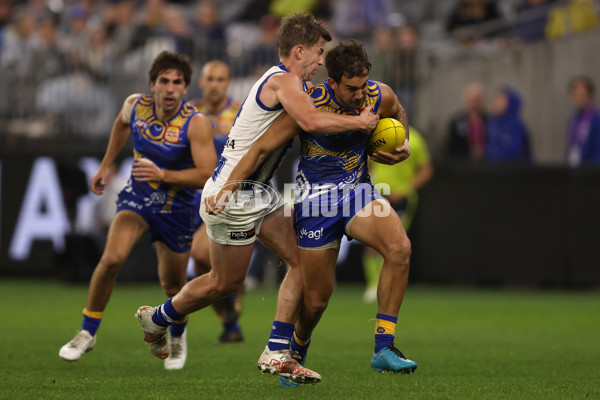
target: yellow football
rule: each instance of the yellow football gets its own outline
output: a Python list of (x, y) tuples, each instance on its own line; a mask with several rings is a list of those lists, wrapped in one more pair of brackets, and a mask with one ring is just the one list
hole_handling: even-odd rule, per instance
[(367, 145), (367, 153), (370, 155), (378, 151), (382, 151), (390, 153), (393, 153), (395, 149), (401, 146), (405, 139), (406, 135), (404, 127), (398, 120), (391, 118), (381, 118), (377, 125), (370, 135)]

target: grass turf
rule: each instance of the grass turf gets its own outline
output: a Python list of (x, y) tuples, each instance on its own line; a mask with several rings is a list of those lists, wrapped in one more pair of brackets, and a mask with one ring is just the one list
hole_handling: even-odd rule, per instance
[(87, 290), (86, 286), (73, 286), (52, 282), (5, 280), (0, 283), (0, 311), (5, 323), (1, 332), (0, 399), (367, 399), (371, 398), (450, 399), (577, 399), (600, 398), (600, 292), (510, 291), (423, 287), (410, 287), (399, 317), (397, 346), (420, 365), (416, 372), (410, 375), (373, 373), (370, 368), (376, 306), (362, 303), (360, 287), (338, 287), (326, 312), (313, 337), (307, 365), (322, 374), (323, 383), (296, 388), (280, 388), (276, 378), (258, 373), (256, 361), (266, 342), (274, 312), (275, 290), (257, 290), (246, 295), (241, 323), (245, 337), (243, 344), (214, 345), (220, 330), (216, 317), (209, 308), (191, 316), (188, 335), (189, 358), (183, 371), (164, 371), (161, 362), (150, 355), (143, 344), (141, 331), (133, 315), (139, 304), (157, 305), (164, 300), (158, 285), (117, 285), (100, 328), (96, 348), (76, 363), (68, 363), (59, 359), (58, 350), (78, 330)]

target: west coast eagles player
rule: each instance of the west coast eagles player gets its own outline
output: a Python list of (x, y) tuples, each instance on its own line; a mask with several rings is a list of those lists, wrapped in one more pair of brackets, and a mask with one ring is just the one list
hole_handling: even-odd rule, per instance
[[(203, 65), (198, 83), (202, 93), (202, 97), (194, 102), (196, 108), (208, 118), (213, 129), (215, 148), (218, 160), (221, 156), (234, 121), (242, 104), (227, 94), (231, 83), (230, 67), (224, 62), (219, 60), (211, 60)], [(216, 301), (212, 305), (223, 327), (223, 332), (218, 338), (218, 343), (229, 343), (243, 341), (241, 328), (238, 323), (242, 308), (243, 288), (241, 290)], [(192, 244), (191, 255), (194, 260), (195, 277), (209, 272), (211, 268), (209, 254), (206, 224), (202, 224), (196, 232)], [(199, 191), (198, 198), (199, 205), (201, 192)]]
[[(110, 166), (130, 135), (133, 143), (135, 161), (133, 165), (131, 179), (119, 195), (116, 214), (109, 229), (106, 246), (91, 279), (86, 307), (83, 311), (82, 328), (71, 341), (61, 348), (59, 354), (65, 361), (75, 361), (96, 345), (96, 334), (121, 266), (135, 244), (145, 233), (150, 232), (157, 256), (159, 276), (162, 288), (168, 297), (177, 293), (186, 282), (186, 270), (192, 237), (196, 228), (191, 221), (196, 220), (197, 204), (194, 200), (196, 189), (202, 187), (214, 169), (216, 162), (212, 131), (209, 121), (183, 98), (190, 83), (192, 69), (188, 57), (164, 51), (156, 57), (149, 71), (151, 96), (136, 94), (129, 96), (113, 125), (107, 149), (98, 171), (91, 181), (91, 191), (98, 195), (102, 194)], [(185, 362), (185, 330), (187, 319), (181, 319), (171, 326), (169, 344), (171, 356), (165, 360), (165, 369), (181, 369)]]
[[(297, 315), (302, 288), (298, 252), (289, 211), (284, 214), (285, 203), (268, 183), (284, 154), (286, 146), (282, 146), (272, 153), (252, 177), (254, 183), (248, 190), (234, 192), (231, 207), (222, 215), (210, 215), (201, 203), (201, 217), (207, 225), (212, 271), (192, 280), (174, 297), (158, 307), (143, 306), (138, 309), (137, 316), (145, 333), (145, 340), (151, 353), (160, 358), (167, 350), (165, 338), (166, 327), (190, 313), (207, 306), (219, 298), (239, 290), (244, 280), (256, 237), (289, 264), (290, 268), (280, 288), (275, 320), (272, 325), (271, 337), (259, 361), (259, 368), (302, 382), (318, 382), (321, 378), (318, 374), (301, 366), (290, 354), (289, 342)], [(346, 116), (317, 110), (305, 92), (308, 82), (322, 65), (324, 44), (332, 38), (326, 28), (309, 14), (294, 14), (283, 19), (278, 35), (278, 48), (281, 62), (267, 71), (253, 86), (234, 124), (216, 170), (204, 189), (203, 198), (211, 196), (222, 189), (232, 170), (250, 147), (285, 110), (307, 132), (371, 131), (379, 118), (368, 109), (358, 116)]]
[[(354, 238), (376, 250), (385, 257), (378, 288), (378, 312), (376, 316), (375, 346), (371, 364), (373, 370), (411, 373), (418, 365), (405, 357), (394, 345), (396, 322), (407, 284), (411, 246), (399, 217), (375, 189), (368, 176), (366, 146), (368, 135), (348, 129), (347, 133), (327, 135), (311, 135), (301, 132), (301, 157), (296, 179), (294, 215), (294, 225), (297, 236), (303, 280), (303, 302), (291, 341), (292, 355), (304, 364), (312, 333), (326, 308), (334, 287), (335, 268), (342, 235)], [(364, 48), (360, 43), (350, 40), (339, 44), (326, 55), (326, 65), (329, 77), (327, 81), (313, 87), (308, 92), (317, 108), (338, 114), (355, 115), (368, 106), (382, 118), (393, 117), (409, 128), (405, 112), (391, 88), (381, 83), (369, 80), (370, 63)], [(295, 121), (284, 114), (252, 147), (229, 176), (230, 183), (246, 180), (267, 155), (298, 133)], [(393, 164), (408, 158), (410, 151), (407, 138), (394, 154), (377, 152), (371, 158), (380, 163)], [(218, 213), (222, 210), (219, 193), (205, 202)]]

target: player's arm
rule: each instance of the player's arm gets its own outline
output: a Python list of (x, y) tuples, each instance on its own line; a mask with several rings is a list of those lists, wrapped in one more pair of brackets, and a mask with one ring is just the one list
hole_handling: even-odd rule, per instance
[(205, 202), (207, 211), (211, 214), (217, 214), (223, 211), (230, 196), (239, 186), (246, 179), (263, 163), (270, 154), (291, 140), (301, 131), (296, 121), (288, 113), (283, 113), (277, 120), (273, 122), (269, 128), (250, 148), (233, 169), (227, 181), (216, 195), (206, 198)]
[(406, 111), (391, 88), (383, 83), (377, 82), (380, 88), (382, 97), (381, 103), (378, 112), (381, 118), (394, 118), (401, 122), (405, 130), (406, 134), (405, 140), (401, 146), (395, 149), (395, 153), (389, 153), (381, 151), (376, 152), (370, 157), (375, 161), (379, 163), (392, 165), (400, 162), (406, 159), (410, 156), (409, 137), (409, 126)]
[(192, 188), (202, 188), (207, 180), (212, 174), (216, 166), (216, 153), (214, 148), (212, 128), (207, 118), (204, 115), (196, 114), (189, 123), (188, 130), (188, 139), (190, 143), (192, 157), (194, 162), (194, 167), (181, 170), (174, 170), (162, 169), (148, 159), (139, 160), (133, 163), (132, 170), (132, 174), (135, 179), (139, 181), (155, 181), (179, 185)]
[(126, 143), (131, 133), (130, 126), (130, 119), (134, 103), (140, 96), (140, 94), (133, 94), (126, 99), (121, 110), (115, 119), (112, 127), (108, 145), (104, 156), (98, 170), (91, 181), (90, 190), (97, 195), (101, 195), (110, 176), (110, 166)]
[[(304, 92), (301, 79), (292, 74), (276, 74), (269, 79), (263, 90), (266, 100), (273, 104), (280, 102), (285, 109), (305, 132), (315, 134), (325, 134), (348, 131), (363, 131), (368, 133), (375, 128), (379, 117), (371, 112), (371, 107), (364, 110), (358, 117), (354, 116), (350, 116), (327, 112), (315, 108), (312, 99)], [(261, 93), (261, 101), (263, 94)]]

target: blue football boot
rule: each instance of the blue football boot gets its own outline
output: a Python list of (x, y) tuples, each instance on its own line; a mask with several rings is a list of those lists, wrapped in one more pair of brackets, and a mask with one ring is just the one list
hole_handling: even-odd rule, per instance
[(391, 371), (395, 373), (399, 373), (408, 374), (415, 371), (418, 365), (413, 361), (405, 357), (392, 343), (378, 352), (373, 354), (371, 364), (373, 371), (380, 372)]

